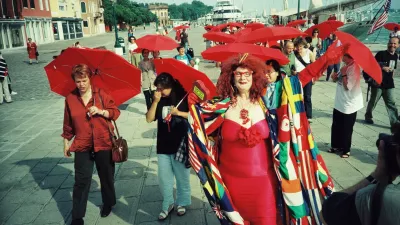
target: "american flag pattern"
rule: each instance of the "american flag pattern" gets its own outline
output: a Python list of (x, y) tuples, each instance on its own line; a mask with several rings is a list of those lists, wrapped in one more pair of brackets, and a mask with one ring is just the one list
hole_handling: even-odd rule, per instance
[(388, 22), (389, 11), (391, 7), (391, 0), (386, 0), (386, 1), (383, 7), (383, 11), (381, 15), (378, 18), (373, 24), (368, 33), (368, 34), (372, 34), (373, 33), (377, 30), (379, 29), (386, 24), (387, 20)]
[[(275, 106), (268, 110), (266, 106), (267, 96), (262, 97), (259, 102), (266, 112), (266, 118), (270, 127), (270, 140), (272, 144), (274, 168), (279, 181), (278, 190), (277, 207), (285, 224), (298, 225), (322, 225), (319, 213), (321, 209), (322, 201), (332, 194), (334, 186), (323, 160), (314, 141), (305, 113), (302, 94), (302, 87), (298, 77), (292, 76), (277, 82), (274, 97), (278, 99)], [(189, 106), (189, 151), (190, 161), (201, 182), (206, 196), (210, 204), (221, 224), (244, 224), (243, 219), (237, 211), (219, 172), (218, 165), (218, 142), (208, 136), (214, 136), (223, 122), (225, 113), (230, 105), (230, 98), (219, 101), (213, 101)]]

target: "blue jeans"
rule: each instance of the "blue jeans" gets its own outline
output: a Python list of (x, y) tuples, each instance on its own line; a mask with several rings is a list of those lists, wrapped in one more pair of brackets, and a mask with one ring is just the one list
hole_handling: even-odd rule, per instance
[(163, 197), (162, 210), (167, 211), (170, 205), (174, 203), (173, 191), (174, 183), (174, 178), (175, 176), (177, 186), (176, 199), (176, 205), (181, 206), (187, 206), (191, 204), (191, 190), (189, 178), (190, 176), (190, 168), (186, 168), (184, 164), (174, 159), (175, 154), (158, 154), (158, 172), (159, 186)]
[(333, 64), (328, 66), (327, 70), (327, 74), (326, 81), (328, 81), (332, 72), (332, 71), (338, 73), (340, 69), (340, 63), (336, 64)]

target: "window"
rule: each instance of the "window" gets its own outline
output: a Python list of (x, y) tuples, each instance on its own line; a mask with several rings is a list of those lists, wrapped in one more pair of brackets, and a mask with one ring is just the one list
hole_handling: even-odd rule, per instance
[(83, 25), (84, 27), (88, 27), (88, 21), (83, 21)]
[(49, 2), (48, 1), (50, 0), (44, 0), (45, 2), (46, 11), (49, 11)]
[(27, 8), (28, 6), (28, 0), (24, 0), (22, 1), (23, 3), (23, 7)]
[(60, 3), (59, 8), (59, 10), (62, 11), (66, 11), (66, 9), (65, 5), (61, 5)]
[(30, 8), (35, 8), (35, 0), (30, 0)]
[(163, 16), (163, 12), (161, 12), (161, 18)]
[(81, 2), (81, 12), (83, 13), (87, 13), (86, 4), (85, 2)]
[(43, 0), (39, 0), (39, 6), (40, 10), (43, 10)]

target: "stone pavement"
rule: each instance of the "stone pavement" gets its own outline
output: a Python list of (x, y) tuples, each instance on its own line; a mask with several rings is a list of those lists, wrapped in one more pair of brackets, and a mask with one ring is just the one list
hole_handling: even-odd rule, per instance
[[(26, 62), (26, 54), (24, 50), (5, 52), (4, 56), (10, 67), (10, 73), (14, 81), (13, 88), (19, 94), (13, 97), (14, 103), (0, 105), (0, 224), (69, 224), (74, 176), (73, 169), (73, 159), (63, 158), (61, 138), (64, 102), (63, 98), (51, 93), (43, 67), (63, 48), (72, 45), (73, 40), (38, 46), (41, 53), (39, 65), (29, 66)], [(118, 202), (112, 214), (106, 218), (99, 217), (99, 207), (101, 203), (100, 184), (97, 175), (93, 177), (85, 220), (86, 224), (141, 224), (145, 225), (158, 224), (219, 224), (205, 199), (195, 173), (191, 173), (192, 203), (186, 216), (180, 218), (174, 214), (165, 222), (158, 222), (157, 217), (160, 210), (162, 198), (158, 187), (157, 172), (157, 159), (155, 149), (156, 123), (147, 124), (144, 115), (146, 108), (142, 94), (120, 106), (121, 116), (118, 123), (121, 134), (127, 139), (130, 150), (128, 162), (117, 165), (115, 183)], [(388, 117), (382, 100), (374, 112), (375, 126), (362, 123), (365, 108), (358, 113), (353, 139), (352, 156), (348, 159), (342, 159), (337, 155), (326, 153), (330, 142), (330, 129), (335, 91), (335, 83), (320, 81), (315, 84), (313, 90), (314, 121), (312, 125), (314, 136), (336, 184), (337, 189), (348, 187), (372, 171), (376, 160), (375, 140), (379, 132), (388, 132)], [(104, 45), (109, 49), (113, 47), (114, 34), (105, 34), (95, 37), (85, 38), (79, 41), (85, 46), (94, 47)], [(189, 30), (190, 40), (197, 58), (205, 47), (202, 37), (203, 28)], [(216, 82), (220, 71), (211, 63), (201, 61), (200, 69)], [(161, 57), (170, 57), (176, 54), (176, 50), (163, 52)], [(399, 79), (396, 77), (396, 85), (399, 86)], [(399, 104), (399, 96), (395, 95)], [(366, 87), (363, 83), (364, 91)]]

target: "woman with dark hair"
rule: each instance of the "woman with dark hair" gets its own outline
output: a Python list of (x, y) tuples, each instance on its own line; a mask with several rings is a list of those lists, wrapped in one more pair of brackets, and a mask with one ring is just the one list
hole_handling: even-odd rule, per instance
[[(161, 73), (155, 78), (154, 85), (157, 88), (154, 94), (152, 104), (146, 115), (146, 119), (149, 123), (157, 120), (157, 148), (159, 185), (163, 196), (162, 209), (158, 218), (160, 220), (165, 220), (174, 208), (176, 203), (177, 209), (177, 216), (183, 216), (186, 212), (186, 206), (191, 205), (191, 192), (189, 179), (190, 171), (188, 164), (187, 139), (188, 123), (187, 124), (188, 112), (188, 105), (186, 99), (179, 104), (180, 101), (186, 97), (186, 92), (178, 81), (173, 78), (169, 73)], [(176, 201), (175, 203), (173, 195), (174, 179), (175, 177), (177, 188)], [(171, 119), (167, 118), (172, 115)]]
[[(85, 217), (87, 203), (93, 172), (93, 165), (95, 164), (100, 181), (103, 206), (101, 212), (101, 217), (107, 217), (111, 212), (112, 208), (116, 203), (116, 197), (114, 185), (115, 165), (112, 159), (112, 142), (109, 127), (113, 128), (109, 120), (117, 120), (120, 114), (119, 110), (115, 104), (113, 99), (104, 91), (96, 87), (91, 85), (91, 77), (92, 73), (89, 67), (84, 64), (79, 64), (73, 67), (71, 76), (76, 85), (76, 89), (67, 96), (65, 100), (64, 120), (62, 137), (64, 142), (64, 157), (71, 157), (71, 152), (75, 153), (74, 159), (75, 181), (73, 189), (72, 214), (72, 225), (84, 224), (83, 218)], [(71, 145), (68, 143), (74, 139)]]
[(280, 68), (280, 64), (275, 60), (271, 59), (271, 60), (266, 61), (266, 68), (267, 88), (266, 92), (267, 90), (266, 96), (268, 100), (267, 102), (266, 100), (266, 107), (269, 109), (276, 108), (276, 98), (273, 98), (276, 87), (276, 82), (282, 79), (282, 76), (285, 76), (285, 72), (281, 73)]
[(153, 84), (156, 78), (155, 69), (155, 67), (153, 61), (149, 59), (149, 55), (150, 53), (148, 49), (143, 49), (142, 51), (142, 55), (143, 59), (139, 62), (139, 69), (143, 72), (141, 73), (142, 81), (142, 90), (144, 94), (147, 108), (148, 111), (150, 108), (152, 103), (152, 99), (154, 92), (155, 88), (154, 84)]

